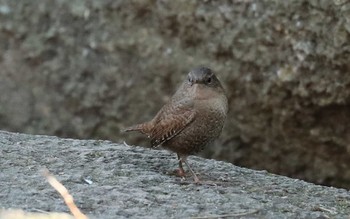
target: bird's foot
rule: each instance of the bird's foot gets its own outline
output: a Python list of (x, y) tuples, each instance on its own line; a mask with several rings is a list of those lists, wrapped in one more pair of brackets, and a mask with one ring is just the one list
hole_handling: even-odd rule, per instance
[(186, 177), (186, 173), (183, 169), (177, 168), (179, 169), (176, 169), (172, 171), (167, 172), (167, 174), (174, 176), (183, 178), (184, 180)]
[(177, 176), (182, 177), (184, 178), (186, 175), (185, 171), (181, 168), (175, 170)]

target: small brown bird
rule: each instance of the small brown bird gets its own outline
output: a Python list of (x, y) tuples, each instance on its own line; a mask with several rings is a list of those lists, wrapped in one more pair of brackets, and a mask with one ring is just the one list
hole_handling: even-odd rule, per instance
[(188, 163), (187, 157), (200, 151), (207, 145), (216, 139), (221, 133), (227, 113), (228, 106), (227, 99), (225, 92), (220, 82), (215, 75), (209, 68), (199, 67), (189, 72), (187, 80), (184, 81), (168, 103), (161, 108), (161, 109), (151, 121), (133, 126), (125, 129), (124, 131), (138, 131), (148, 136), (151, 140), (152, 147), (156, 148), (160, 146), (176, 153), (179, 160), (179, 174), (184, 177), (185, 174), (181, 163), (185, 163), (193, 176), (195, 183), (199, 183), (199, 179)]

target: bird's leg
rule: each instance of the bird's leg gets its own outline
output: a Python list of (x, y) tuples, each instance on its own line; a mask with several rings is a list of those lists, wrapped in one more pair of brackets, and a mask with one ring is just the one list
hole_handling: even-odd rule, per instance
[(180, 160), (186, 164), (192, 175), (194, 179), (195, 184), (196, 183), (199, 183), (200, 182), (199, 179), (195, 173), (190, 166), (187, 160), (187, 157), (182, 157)]
[(179, 162), (179, 167), (178, 171), (177, 171), (179, 176), (182, 177), (186, 176), (185, 175), (185, 172), (183, 168), (182, 161), (182, 160), (179, 154), (177, 154), (177, 155)]

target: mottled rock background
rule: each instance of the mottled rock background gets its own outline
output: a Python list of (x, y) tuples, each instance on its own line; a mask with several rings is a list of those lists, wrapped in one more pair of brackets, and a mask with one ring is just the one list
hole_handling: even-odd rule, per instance
[(199, 65), (208, 66), (215, 70), (223, 82), (229, 97), (230, 104), (228, 121), (221, 137), (214, 146), (204, 151), (203, 156), (229, 161), (241, 166), (257, 169), (262, 169), (323, 184), (350, 188), (350, 61), (350, 4), (347, 0), (263, 1), (244, 0), (228, 1), (155, 1), (111, 1), (60, 0), (50, 1), (0, 0), (0, 129), (28, 133), (56, 135), (65, 137), (107, 139), (120, 142), (126, 139), (129, 143), (145, 145), (148, 140), (137, 134), (121, 135), (118, 131), (123, 127), (150, 119), (169, 98), (190, 69)]

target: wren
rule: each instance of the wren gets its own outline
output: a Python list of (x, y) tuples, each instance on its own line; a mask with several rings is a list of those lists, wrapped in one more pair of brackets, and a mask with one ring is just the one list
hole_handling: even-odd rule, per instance
[(138, 131), (146, 135), (150, 138), (151, 142), (153, 148), (161, 147), (177, 153), (179, 161), (179, 174), (184, 177), (185, 173), (182, 164), (185, 163), (192, 175), (195, 183), (199, 183), (199, 179), (188, 163), (187, 157), (201, 151), (205, 147), (214, 141), (220, 134), (223, 128), (226, 119), (228, 108), (228, 101), (224, 90), (220, 82), (211, 69), (204, 67), (199, 67), (190, 71), (186, 80), (180, 86), (169, 102), (163, 106), (151, 121), (135, 125), (125, 129), (124, 131)]

